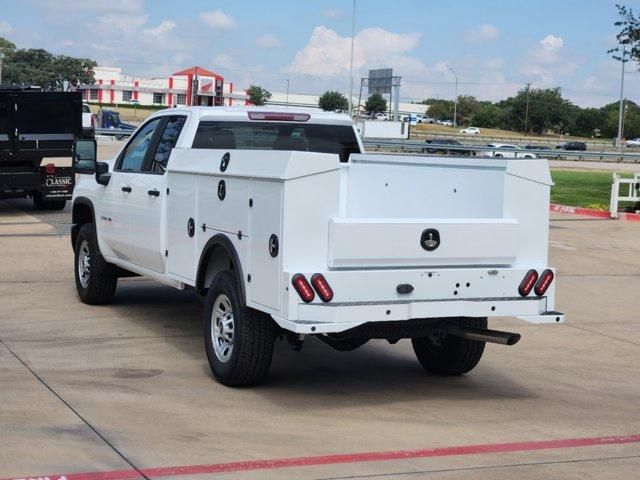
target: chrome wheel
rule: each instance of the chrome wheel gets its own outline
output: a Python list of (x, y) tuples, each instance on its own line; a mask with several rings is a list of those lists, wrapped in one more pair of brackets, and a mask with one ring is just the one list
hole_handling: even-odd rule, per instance
[(214, 351), (219, 361), (225, 364), (230, 358), (233, 350), (234, 334), (234, 315), (232, 306), (229, 298), (224, 294), (219, 294), (215, 300), (213, 306), (211, 326), (211, 335)]
[(80, 246), (78, 253), (78, 274), (81, 286), (84, 288), (88, 288), (90, 277), (90, 271), (91, 259), (89, 247), (87, 240), (83, 240)]

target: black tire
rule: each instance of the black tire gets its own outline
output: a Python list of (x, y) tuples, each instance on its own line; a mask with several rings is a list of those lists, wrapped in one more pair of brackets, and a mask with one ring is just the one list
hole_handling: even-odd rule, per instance
[[(116, 266), (105, 261), (99, 250), (94, 226), (91, 222), (82, 225), (78, 233), (75, 244), (74, 255), (74, 268), (77, 292), (82, 302), (87, 304), (96, 305), (107, 304), (111, 302), (114, 297), (118, 279)], [(89, 261), (89, 269), (87, 277), (81, 276), (79, 265), (88, 250)]]
[[(435, 375), (450, 376), (461, 375), (469, 372), (478, 364), (484, 352), (485, 342), (474, 341), (451, 335), (447, 335), (438, 339), (431, 336), (412, 339), (413, 348), (417, 358), (425, 370)], [(487, 329), (487, 318), (462, 318), (459, 325)]]
[[(242, 305), (235, 274), (229, 270), (217, 274), (211, 284), (205, 300), (204, 317), (204, 330), (205, 348), (209, 364), (215, 378), (224, 385), (236, 387), (253, 385), (266, 379), (271, 363), (277, 330), (273, 321), (268, 315)], [(225, 303), (224, 309), (220, 308), (221, 317), (214, 319), (214, 308)], [(226, 317), (229, 306), (231, 310), (231, 328), (221, 326), (230, 320)], [(220, 338), (231, 331), (231, 345)], [(218, 347), (214, 348), (215, 341)], [(216, 333), (212, 328), (216, 328)]]
[(356, 337), (352, 336), (340, 337), (338, 333), (337, 335), (328, 334), (326, 335), (318, 335), (319, 339), (336, 350), (341, 351), (351, 351), (356, 349), (367, 343), (370, 339), (366, 337)]

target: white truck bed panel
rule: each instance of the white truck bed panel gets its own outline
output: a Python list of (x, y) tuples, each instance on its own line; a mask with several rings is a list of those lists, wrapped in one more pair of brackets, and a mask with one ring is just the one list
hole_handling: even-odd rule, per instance
[[(517, 249), (517, 236), (518, 222), (512, 219), (375, 219), (333, 218), (329, 223), (329, 268), (360, 267), (367, 268), (421, 266), (456, 266), (509, 265), (515, 261)], [(440, 235), (441, 246), (433, 251), (426, 251), (420, 244), (422, 231), (429, 228), (436, 228)]]

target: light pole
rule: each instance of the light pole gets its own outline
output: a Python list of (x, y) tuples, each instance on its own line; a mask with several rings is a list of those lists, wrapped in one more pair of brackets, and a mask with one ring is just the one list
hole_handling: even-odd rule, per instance
[(354, 47), (355, 25), (356, 0), (353, 0), (352, 21), (351, 43), (350, 52), (350, 64), (349, 87), (349, 94), (348, 103), (349, 115), (351, 119), (353, 104), (352, 100), (353, 94), (353, 67)]
[(525, 137), (527, 135), (528, 127), (529, 104), (530, 87), (531, 83), (527, 83), (527, 90), (526, 103), (525, 118), (524, 129), (524, 133)]
[(618, 148), (622, 148), (623, 135), (623, 126), (624, 104), (624, 97), (623, 99), (624, 90), (625, 64), (627, 60), (625, 59), (626, 53), (626, 47), (623, 47), (623, 50), (621, 60), (622, 66), (620, 94), (619, 113), (617, 144)]
[(0, 48), (0, 86), (2, 83), (2, 69), (3, 65), (4, 53), (2, 48)]
[(449, 67), (449, 69), (454, 76), (455, 80), (455, 91), (454, 110), (454, 114), (453, 127), (456, 128), (457, 126), (457, 112), (458, 90), (458, 78), (455, 72), (452, 67)]

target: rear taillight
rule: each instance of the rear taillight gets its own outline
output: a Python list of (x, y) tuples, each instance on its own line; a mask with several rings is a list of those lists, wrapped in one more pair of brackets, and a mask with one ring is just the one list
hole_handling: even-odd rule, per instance
[(545, 294), (550, 285), (554, 278), (554, 274), (552, 270), (546, 268), (542, 273), (534, 288), (534, 292), (536, 296), (541, 296)]
[(538, 274), (536, 270), (532, 269), (527, 272), (519, 286), (518, 291), (521, 296), (526, 297), (531, 291), (536, 283), (538, 279)]
[(54, 164), (50, 163), (45, 165), (45, 170), (47, 174), (51, 175), (55, 174), (55, 172), (56, 168)]
[(322, 274), (316, 273), (311, 278), (311, 283), (313, 287), (322, 301), (326, 303), (331, 301), (333, 298), (333, 291), (329, 284), (325, 278)]
[(305, 303), (309, 303), (313, 301), (315, 297), (315, 294), (311, 286), (304, 275), (300, 274), (295, 274), (292, 279), (292, 284), (294, 288), (301, 298)]

